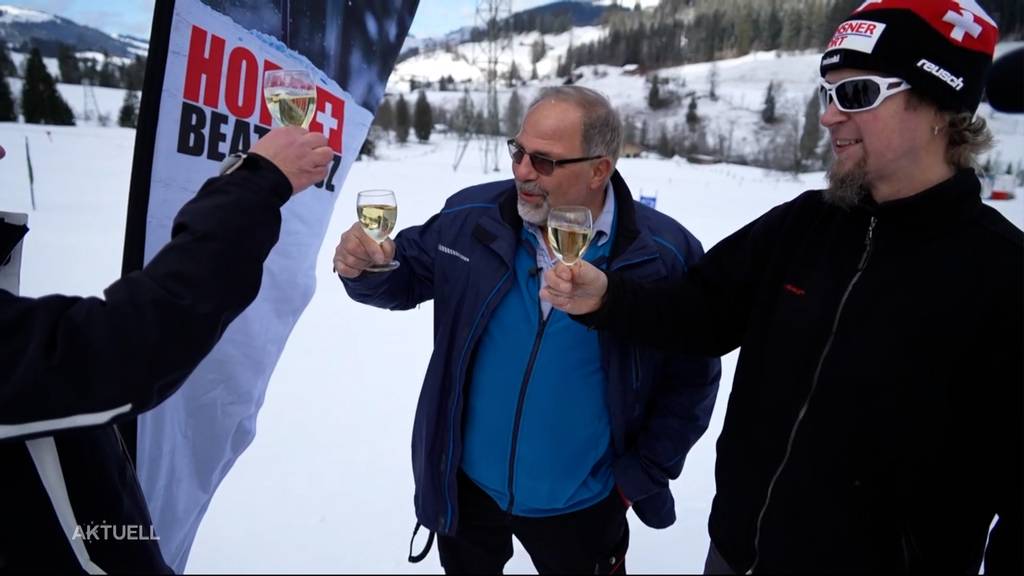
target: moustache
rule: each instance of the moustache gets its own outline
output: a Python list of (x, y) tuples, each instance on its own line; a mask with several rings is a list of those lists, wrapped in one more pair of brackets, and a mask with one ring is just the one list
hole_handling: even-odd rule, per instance
[(549, 193), (541, 188), (536, 182), (522, 182), (517, 180), (516, 185), (517, 191), (533, 195), (538, 195), (542, 196), (546, 199), (549, 195)]

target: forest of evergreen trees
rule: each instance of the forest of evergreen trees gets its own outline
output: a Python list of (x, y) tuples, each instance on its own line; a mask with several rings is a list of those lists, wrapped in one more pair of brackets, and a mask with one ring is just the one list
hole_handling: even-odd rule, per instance
[[(599, 41), (572, 47), (566, 58), (565, 70), (588, 64), (624, 65), (635, 64), (646, 70), (740, 56), (756, 50), (821, 50), (836, 28), (864, 0), (663, 0), (654, 10), (616, 10), (605, 15), (609, 33)], [(999, 22), (1002, 39), (1020, 38), (1024, 32), (1024, 4), (1017, 0), (980, 0), (980, 4)]]

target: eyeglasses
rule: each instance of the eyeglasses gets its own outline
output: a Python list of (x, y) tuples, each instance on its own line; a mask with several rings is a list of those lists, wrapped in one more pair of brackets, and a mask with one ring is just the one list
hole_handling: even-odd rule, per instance
[(513, 162), (517, 165), (521, 163), (524, 157), (529, 156), (531, 164), (538, 173), (545, 176), (549, 176), (554, 172), (555, 168), (559, 166), (582, 162), (602, 158), (602, 155), (574, 158), (557, 160), (535, 153), (527, 153), (521, 145), (512, 138), (507, 141), (508, 150)]
[(910, 89), (910, 85), (904, 80), (897, 78), (888, 78), (873, 76), (861, 76), (844, 79), (832, 85), (822, 78), (818, 91), (819, 99), (822, 109), (826, 109), (829, 103), (834, 102), (839, 110), (843, 112), (857, 112), (869, 110), (877, 107), (888, 97), (897, 93)]

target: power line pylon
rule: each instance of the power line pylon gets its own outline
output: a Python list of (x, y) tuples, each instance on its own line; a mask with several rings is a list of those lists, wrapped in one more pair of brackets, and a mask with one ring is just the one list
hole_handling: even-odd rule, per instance
[(484, 173), (492, 166), (494, 171), (499, 171), (498, 159), (501, 148), (501, 132), (500, 109), (498, 105), (497, 89), (501, 73), (511, 67), (512, 55), (512, 0), (478, 0), (476, 11), (475, 24), (476, 28), (483, 31), (483, 39), (476, 43), (477, 48), (473, 57), (474, 63), (482, 72), (486, 88), (485, 93), (483, 125), (473, 125), (460, 139), (454, 169), (457, 169), (471, 138), (478, 137), (481, 143), (481, 156)]

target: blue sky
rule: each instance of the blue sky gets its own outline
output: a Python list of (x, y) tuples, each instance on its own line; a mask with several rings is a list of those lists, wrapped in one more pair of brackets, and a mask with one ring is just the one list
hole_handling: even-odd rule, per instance
[[(109, 33), (125, 33), (143, 37), (149, 36), (154, 0), (0, 0), (1, 2), (22, 7), (36, 9), (66, 17), (81, 24), (97, 28)], [(410, 33), (422, 38), (442, 35), (457, 28), (474, 23), (476, 0), (420, 0), (419, 8)], [(548, 3), (555, 0), (512, 0), (513, 9), (517, 11)]]

